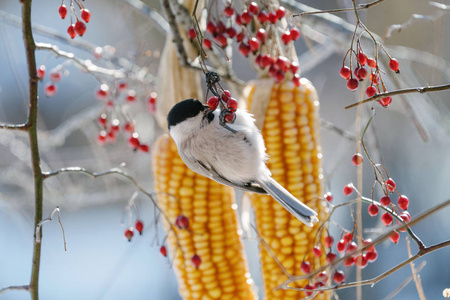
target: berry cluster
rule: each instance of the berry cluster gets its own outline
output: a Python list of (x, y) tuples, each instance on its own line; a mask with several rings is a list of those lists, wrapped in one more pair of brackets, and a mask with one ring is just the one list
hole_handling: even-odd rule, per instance
[[(78, 35), (80, 37), (84, 35), (86, 31), (86, 24), (84, 23), (89, 23), (91, 17), (91, 13), (88, 9), (84, 8), (83, 4), (78, 0), (70, 0), (70, 6), (69, 4), (71, 23), (67, 30), (68, 35), (73, 39)], [(68, 9), (63, 1), (58, 10), (61, 19), (65, 19), (68, 13)], [(79, 8), (80, 16), (82, 20), (79, 19), (77, 12), (75, 8), (74, 1)], [(75, 18), (76, 22), (73, 22)]]
[[(123, 99), (124, 102), (130, 104), (135, 102), (138, 100), (136, 91), (128, 88), (126, 81), (122, 81), (117, 84), (117, 88), (111, 91), (109, 85), (105, 84), (101, 84), (96, 91), (95, 95), (98, 100), (105, 102), (105, 107), (98, 118), (98, 122), (100, 129), (97, 139), (97, 141), (100, 145), (104, 145), (108, 143), (115, 143), (117, 134), (122, 130), (128, 133), (128, 143), (132, 149), (136, 151), (149, 152), (150, 148), (147, 144), (141, 143), (139, 135), (136, 131), (134, 122), (127, 114), (123, 113), (122, 109), (120, 105), (116, 105), (113, 99)], [(147, 99), (147, 106), (150, 112), (155, 112), (157, 96), (155, 92), (151, 92)], [(121, 128), (119, 118), (122, 118), (124, 122), (124, 126)]]
[[(366, 89), (365, 93), (368, 98), (373, 97), (374, 95), (386, 92), (386, 88), (382, 78), (383, 70), (381, 70), (378, 61), (378, 46), (381, 46), (382, 49), (389, 58), (389, 67), (394, 73), (399, 73), (399, 63), (396, 59), (391, 57), (381, 44), (380, 44), (373, 39), (375, 46), (375, 54), (373, 58), (366, 55), (361, 46), (359, 38), (357, 38), (356, 49), (350, 48), (345, 55), (342, 66), (339, 72), (341, 77), (347, 80), (347, 88), (352, 91), (356, 91), (359, 85), (359, 82), (368, 77), (370, 86)], [(388, 107), (392, 103), (392, 98), (388, 96), (377, 101), (384, 107)], [(347, 54), (349, 57), (349, 66), (345, 65)], [(373, 36), (365, 29), (371, 37)], [(353, 40), (352, 42), (352, 48), (353, 46)]]
[[(58, 89), (56, 83), (60, 82), (62, 78), (63, 74), (62, 69), (61, 71), (61, 66), (60, 66), (51, 70), (49, 76), (50, 81), (45, 85), (44, 90), (45, 93), (47, 97), (51, 97), (55, 95), (57, 93)], [(43, 80), (46, 74), (46, 66), (44, 65), (40, 65), (37, 69), (37, 76), (39, 80)]]
[(134, 229), (141, 235), (142, 235), (144, 227), (144, 224), (142, 220), (138, 219), (139, 220), (136, 220), (134, 228), (131, 226), (126, 229), (124, 233), (125, 238), (130, 242), (134, 235)]
[(210, 110), (213, 111), (222, 103), (222, 106), (225, 107), (224, 121), (227, 123), (233, 123), (236, 117), (235, 113), (237, 109), (238, 105), (238, 103), (236, 99), (232, 97), (230, 91), (226, 90), (223, 90), (219, 97), (215, 96), (210, 97), (208, 100), (206, 104), (208, 105)]
[[(291, 80), (297, 87), (300, 83), (300, 77), (298, 73), (298, 63), (292, 61), (280, 54), (283, 49), (275, 49), (272, 44), (268, 44), (269, 34), (279, 41), (286, 47), (300, 37), (300, 32), (298, 28), (294, 27), (286, 30), (277, 25), (286, 15), (286, 11), (284, 7), (280, 6), (274, 11), (268, 11), (264, 7), (260, 8), (256, 2), (250, 2), (246, 8), (239, 13), (235, 9), (230, 2), (224, 9), (222, 13), (216, 20), (208, 20), (206, 27), (206, 32), (213, 38), (207, 38), (201, 35), (202, 48), (208, 50), (212, 48), (212, 40), (219, 46), (223, 48), (229, 45), (229, 39), (233, 39), (238, 45), (239, 52), (246, 57), (252, 56), (252, 58), (261, 71), (267, 72), (268, 75), (276, 79), (277, 83), (286, 80)], [(191, 28), (188, 32), (188, 37), (192, 40), (196, 38), (197, 34), (195, 29)]]

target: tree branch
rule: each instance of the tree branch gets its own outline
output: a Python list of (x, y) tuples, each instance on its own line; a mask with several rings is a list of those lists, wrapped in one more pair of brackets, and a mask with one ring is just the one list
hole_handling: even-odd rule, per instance
[(424, 94), (422, 93), (441, 91), (450, 89), (450, 83), (448, 84), (447, 84), (436, 86), (417, 87), (415, 88), (402, 89), (384, 93), (379, 94), (375, 94), (374, 96), (352, 104), (345, 107), (345, 109), (349, 109), (368, 102), (374, 101), (390, 96), (405, 94), (414, 93), (419, 93)]
[(23, 285), (21, 286), (11, 286), (0, 289), (0, 294), (2, 294), (8, 291), (19, 290), (31, 291), (30, 290), (30, 286), (28, 285)]
[[(353, 11), (355, 10), (355, 8), (351, 7), (353, 8), (334, 9), (328, 10), (324, 10), (305, 12), (297, 14), (293, 14), (293, 17), (309, 15), (327, 13), (335, 13)], [(365, 4), (360, 4), (356, 7), (356, 10), (362, 10), (367, 9), (378, 4), (379, 4), (385, 0), (378, 0)]]
[(18, 130), (21, 131), (27, 131), (29, 127), (27, 124), (16, 124), (18, 125), (12, 124), (5, 124), (1, 123), (0, 125), (0, 129)]

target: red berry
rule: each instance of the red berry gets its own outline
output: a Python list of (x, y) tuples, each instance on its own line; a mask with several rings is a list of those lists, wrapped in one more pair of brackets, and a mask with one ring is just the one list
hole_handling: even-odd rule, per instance
[(241, 13), (241, 20), (242, 24), (246, 25), (250, 23), (251, 22), (253, 17), (252, 18), (252, 14), (249, 11), (245, 10)]
[(365, 54), (363, 53), (365, 52), (360, 51), (358, 54), (358, 59), (360, 64), (363, 66), (366, 64), (367, 60), (367, 58)]
[(344, 195), (348, 196), (349, 195), (353, 192), (353, 186), (351, 183), (349, 184), (345, 186), (344, 185), (343, 191)]
[(251, 52), (255, 52), (259, 49), (260, 45), (260, 42), (254, 37), (252, 37), (248, 42), (249, 47)]
[(235, 23), (239, 26), (243, 25), (242, 24), (242, 20), (240, 15), (238, 13), (235, 18)]
[(303, 261), (301, 264), (300, 269), (301, 267), (302, 272), (306, 274), (310, 273), (311, 269), (311, 266), (309, 262), (307, 261)]
[(107, 140), (106, 141), (107, 135), (107, 134), (105, 130), (101, 130), (103, 131), (100, 131), (97, 137), (97, 143), (102, 146), (106, 144)]
[(255, 35), (256, 39), (258, 39), (261, 43), (265, 43), (268, 37), (268, 35), (266, 31), (264, 29), (260, 28), (256, 33)]
[(130, 228), (126, 229), (124, 233), (125, 236), (128, 241), (130, 242), (134, 234), (133, 229), (131, 226)]
[(143, 152), (148, 153), (150, 149), (150, 148), (149, 146), (145, 144), (141, 144), (139, 147), (139, 150)]
[(290, 35), (293, 41), (296, 41), (300, 36), (300, 30), (296, 27), (294, 27), (290, 29)]
[(397, 205), (403, 210), (407, 210), (407, 209), (409, 205), (409, 200), (406, 195), (401, 195), (398, 199)]
[(234, 112), (230, 112), (226, 114), (224, 118), (225, 122), (228, 123), (233, 123), (236, 117), (236, 116)]
[(120, 81), (122, 82), (119, 82), (118, 86), (118, 90), (121, 91), (125, 90), (125, 88), (126, 90), (128, 86), (126, 82), (124, 81)]
[(323, 271), (319, 273), (316, 278), (318, 281), (322, 282), (322, 283), (327, 281), (329, 277), (328, 276), (327, 272), (325, 271)]
[(161, 246), (160, 249), (161, 256), (162, 254), (165, 258), (167, 255), (167, 250), (165, 246)]
[(329, 202), (331, 202), (333, 199), (333, 194), (331, 192), (327, 192), (324, 196), (325, 199)]
[(222, 47), (226, 47), (228, 43), (227, 39), (224, 34), (219, 33), (221, 34), (217, 34), (216, 38), (215, 38), (220, 46)]
[(377, 215), (379, 211), (379, 209), (377, 205), (375, 204), (370, 204), (368, 208), (368, 211), (369, 215), (373, 217)]
[(248, 57), (250, 50), (250, 48), (248, 44), (242, 42), (239, 46), (239, 50), (243, 56)]
[(202, 261), (201, 260), (200, 256), (196, 254), (191, 258), (191, 261), (195, 268), (198, 268)]
[(376, 68), (376, 64), (377, 65), (375, 60), (371, 58), (368, 58), (367, 61), (368, 66), (371, 68)]
[(392, 100), (392, 97), (387, 97), (380, 99), (379, 102), (383, 107), (387, 107), (391, 104)]
[(328, 252), (326, 256), (326, 260), (328, 263), (332, 263), (335, 260), (337, 255), (334, 253), (330, 252), (329, 253)]
[(269, 22), (272, 22), (270, 23), (275, 24), (277, 22), (278, 18), (275, 12), (271, 12), (268, 14), (268, 18)]
[(357, 245), (356, 243), (352, 241), (353, 242), (348, 243), (346, 251), (346, 253), (350, 253), (356, 250), (357, 249)]
[(238, 104), (237, 100), (233, 98), (229, 98), (227, 102), (227, 108), (228, 108), (233, 111), (236, 111), (238, 106)]
[(68, 27), (67, 32), (72, 39), (76, 37), (75, 26), (76, 25), (72, 24)]
[(157, 93), (155, 92), (151, 92), (149, 98), (148, 97), (148, 102), (151, 104), (155, 104), (157, 100)]
[(261, 23), (263, 24), (268, 21), (269, 15), (263, 10), (259, 12), (257, 16), (257, 20)]
[(133, 132), (131, 136), (128, 141), (130, 146), (135, 149), (139, 148), (140, 145), (139, 136), (137, 132)]
[(176, 219), (175, 221), (175, 225), (180, 229), (187, 229), (189, 226), (189, 221), (188, 217), (187, 217), (183, 215), (179, 215)]
[(362, 67), (358, 69), (357, 76), (358, 77), (360, 81), (366, 78), (367, 74), (368, 74), (367, 70), (363, 67)]
[(129, 122), (127, 122), (126, 124), (125, 122), (124, 129), (126, 131), (132, 133), (134, 132), (135, 128), (133, 124)]
[[(375, 251), (375, 245), (373, 244), (365, 250), (368, 252)], [(363, 245), (365, 246), (372, 243), (372, 240), (371, 239), (367, 239), (363, 241)]]
[(259, 9), (258, 4), (254, 2), (251, 2), (248, 7), (248, 11), (253, 14), (257, 14)]
[(366, 90), (366, 96), (369, 98), (373, 96), (377, 93), (377, 89), (373, 86), (369, 86)]
[(293, 61), (290, 65), (289, 70), (290, 68), (290, 71), (294, 74), (296, 74), (299, 69), (299, 66), (297, 62), (295, 61)]
[(398, 232), (394, 231), (390, 234), (389, 239), (395, 244), (397, 244), (399, 242), (400, 234)]
[(59, 82), (61, 80), (62, 76), (62, 75), (61, 71), (58, 71), (54, 70), (50, 72), (50, 80), (53, 82)]
[(99, 125), (102, 126), (106, 126), (107, 120), (107, 115), (104, 113), (103, 113), (99, 116), (98, 121)]
[(203, 45), (206, 49), (210, 50), (208, 49), (211, 49), (212, 45), (212, 42), (208, 39), (207, 38), (203, 39)]
[(392, 223), (393, 219), (393, 217), (387, 212), (385, 212), (381, 217), (381, 219), (382, 223), (386, 226), (388, 226)]
[(267, 55), (262, 56), (261, 61), (261, 67), (264, 68), (272, 64), (272, 58), (269, 54), (265, 54)]
[(61, 19), (65, 19), (66, 16), (68, 11), (67, 8), (63, 3), (59, 8), (58, 11), (61, 18)]
[(282, 19), (286, 14), (286, 11), (284, 7), (280, 6), (276, 11), (276, 16), (278, 19)]
[(355, 261), (356, 266), (361, 269), (366, 267), (368, 263), (368, 260), (366, 254), (360, 254), (356, 256)]
[(296, 87), (300, 86), (301, 82), (300, 81), (300, 75), (298, 74), (294, 74), (292, 81), (295, 87), (296, 85)]
[(292, 41), (292, 37), (291, 36), (290, 31), (287, 31), (281, 35), (281, 39), (282, 41), (285, 45)]
[(345, 265), (343, 266), (350, 267), (355, 263), (355, 257), (353, 256), (348, 257), (347, 259), (345, 259), (343, 264)]
[(304, 292), (307, 297), (311, 296), (313, 293), (313, 291), (311, 291), (315, 288), (310, 284), (306, 284), (304, 288), (305, 290)]
[(325, 236), (324, 243), (327, 248), (331, 248), (333, 244), (334, 240), (332, 236), (327, 236), (326, 238)]
[(237, 32), (235, 28), (234, 27), (230, 27), (228, 28), (227, 28), (225, 32), (229, 38), (234, 38), (236, 36)]
[(133, 90), (129, 90), (127, 93), (126, 101), (127, 100), (129, 102), (134, 102), (136, 99), (136, 92)]
[(396, 187), (396, 183), (395, 182), (392, 178), (388, 178), (385, 182), (386, 188), (391, 192), (395, 191)]
[(135, 223), (135, 228), (139, 233), (141, 236), (144, 228), (144, 225), (143, 221), (139, 220), (138, 219)]
[(107, 136), (108, 142), (113, 143), (116, 141), (116, 136), (115, 132), (111, 131), (110, 130), (107, 134)]
[(355, 153), (352, 157), (352, 159), (351, 160), (353, 165), (357, 166), (362, 164), (363, 162), (363, 156), (359, 153)]
[(347, 66), (343, 66), (340, 70), (340, 76), (345, 79), (349, 79), (351, 74), (351, 70)]
[(285, 77), (285, 73), (281, 70), (278, 70), (275, 74), (275, 78), (278, 83), (279, 83), (283, 82)]
[(225, 7), (224, 12), (225, 16), (230, 17), (234, 14), (235, 10), (234, 9), (231, 5), (227, 5), (229, 6)]
[(316, 245), (316, 246), (313, 247), (312, 251), (314, 256), (319, 257), (322, 255), (322, 251), (320, 247)]
[(355, 91), (358, 87), (359, 84), (357, 79), (353, 78), (349, 78), (351, 79), (348, 79), (347, 84), (347, 88), (352, 91)]
[(243, 41), (245, 37), (245, 35), (244, 31), (241, 31), (236, 37), (236, 42), (240, 42), (239, 43)]
[(378, 256), (378, 255), (377, 251), (373, 250), (375, 251), (370, 251), (366, 253), (366, 257), (368, 261), (368, 262), (372, 262), (376, 261), (376, 260)]
[(340, 253), (345, 251), (346, 244), (344, 240), (342, 238), (336, 245), (337, 251), (340, 252)]
[(389, 68), (393, 71), (397, 73), (399, 73), (399, 62), (394, 58), (392, 58), (389, 62)]
[(206, 26), (206, 29), (209, 33), (214, 34), (216, 30), (216, 27), (214, 23), (210, 21), (209, 21)]
[(87, 23), (89, 23), (91, 15), (90, 11), (87, 9), (83, 8), (82, 10), (81, 8), (81, 18)]
[(46, 68), (45, 65), (40, 65), (37, 69), (37, 76), (39, 79), (43, 79), (45, 75)]
[(346, 233), (343, 238), (344, 242), (347, 244), (351, 242), (352, 242), (353, 238), (353, 233)]
[(187, 34), (188, 34), (189, 39), (191, 39), (191, 40), (196, 38), (197, 35), (195, 29), (193, 28), (191, 28), (189, 29)]
[(222, 95), (221, 96), (222, 100), (226, 102), (231, 98), (231, 92), (228, 90), (224, 90)]
[(405, 222), (409, 222), (411, 218), (411, 216), (408, 211), (403, 211), (400, 215), (400, 216), (404, 221)]
[(372, 83), (373, 84), (378, 84), (379, 80), (379, 76), (377, 74), (373, 73), (371, 73), (369, 77), (369, 79)]
[(51, 97), (55, 95), (57, 91), (57, 86), (54, 84), (50, 82), (45, 85), (44, 91), (47, 97)]
[(113, 119), (111, 122), (111, 129), (113, 132), (117, 132), (120, 131), (120, 126), (119, 128), (120, 121), (117, 119)]
[(206, 104), (210, 107), (209, 108), (211, 111), (216, 109), (218, 107), (219, 103), (219, 98), (215, 96), (213, 96), (209, 98)]
[(109, 96), (109, 86), (105, 84), (101, 84), (99, 88), (96, 93), (96, 96), (98, 100), (103, 100)]
[(333, 281), (338, 284), (342, 283), (345, 279), (345, 276), (343, 271), (339, 270), (335, 271), (332, 277)]
[(75, 24), (75, 28), (74, 26), (75, 31), (80, 37), (84, 35), (86, 31), (86, 27), (85, 23), (82, 23), (84, 22), (78, 20)]
[(388, 206), (391, 202), (391, 201), (390, 197), (386, 196), (384, 196), (380, 199), (380, 203), (384, 206)]

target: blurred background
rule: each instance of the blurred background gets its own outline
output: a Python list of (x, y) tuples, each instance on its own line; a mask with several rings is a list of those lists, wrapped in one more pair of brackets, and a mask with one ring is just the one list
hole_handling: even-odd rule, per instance
[[(60, 206), (67, 244), (66, 252), (58, 222), (45, 223), (40, 278), (40, 299), (180, 299), (174, 274), (169, 261), (159, 254), (159, 246), (165, 234), (155, 223), (154, 207), (146, 197), (140, 194), (135, 199), (141, 219), (147, 224), (144, 235), (134, 237), (130, 244), (124, 239), (123, 232), (128, 225), (126, 206), (136, 190), (135, 186), (118, 176), (112, 175), (94, 179), (84, 174), (62, 174), (45, 181), (44, 198), (44, 216), (48, 216), (56, 206)], [(114, 68), (133, 78), (139, 100), (128, 106), (122, 98), (124, 114), (134, 118), (141, 142), (151, 145), (164, 130), (159, 127), (145, 101), (148, 94), (156, 89), (159, 59), (165, 40), (164, 22), (154, 22), (161, 12), (158, 1), (141, 2), (114, 0), (85, 1), (84, 5), (92, 12), (92, 18), (83, 37), (68, 41), (66, 31), (70, 21), (60, 19), (58, 13), (59, 2), (44, 0), (33, 3), (32, 20), (35, 26), (35, 41), (56, 45), (62, 50), (106, 68)], [(412, 217), (450, 198), (450, 138), (449, 105), (450, 91), (397, 97), (387, 110), (375, 104), (375, 117), (366, 135), (368, 149), (374, 160), (383, 164), (397, 184), (398, 189), (409, 197)], [(151, 153), (135, 152), (127, 145), (127, 135), (118, 135), (115, 143), (101, 146), (96, 142), (99, 131), (97, 119), (104, 109), (104, 103), (97, 100), (95, 94), (100, 84), (95, 77), (82, 71), (72, 63), (46, 50), (38, 50), (37, 63), (46, 65), (47, 71), (60, 67), (63, 75), (55, 95), (48, 98), (43, 91), (48, 77), (39, 83), (39, 139), (43, 170), (48, 171), (70, 166), (84, 167), (96, 172), (118, 167), (130, 173), (148, 191), (152, 191)], [(424, 0), (399, 0), (384, 2), (361, 13), (362, 20), (372, 32), (381, 38), (390, 54), (400, 60), (401, 74), (386, 82), (389, 89), (443, 84), (450, 82), (449, 15)], [(20, 132), (0, 131), (0, 287), (28, 284), (30, 278), (33, 240), (33, 182), (27, 136)], [(358, 109), (343, 110), (345, 106), (361, 99), (362, 93), (348, 91), (339, 73), (344, 55), (350, 44), (351, 34), (345, 25), (329, 22), (316, 16), (306, 16), (299, 19), (306, 33), (296, 44), (303, 76), (312, 81), (319, 93), (322, 119), (353, 135), (366, 124), (372, 113), (370, 104), (361, 107), (361, 125), (355, 122)], [(0, 7), (0, 123), (22, 123), (26, 121), (28, 100), (26, 63), (20, 25), (21, 4), (14, 0), (2, 0)], [(342, 194), (342, 187), (350, 182), (356, 182), (356, 170), (349, 162), (356, 149), (356, 142), (324, 125), (322, 135), (326, 189), (335, 195), (335, 204), (347, 201)], [(445, 248), (418, 259), (415, 263), (427, 262), (420, 274), (427, 299), (442, 299), (442, 291), (450, 286), (449, 249)], [(403, 233), (397, 246), (387, 242), (378, 246), (379, 259), (362, 270), (363, 279), (372, 278), (408, 257)], [(412, 228), (427, 246), (448, 239), (450, 224), (447, 208)], [(383, 299), (395, 290), (411, 273), (409, 265), (375, 285), (363, 287), (363, 299)], [(256, 240), (246, 239), (245, 243), (253, 278), (261, 296), (262, 290)], [(233, 66), (237, 76), (243, 80), (256, 78), (250, 65), (237, 54)], [(374, 238), (382, 233), (376, 217), (370, 219), (363, 204), (363, 219), (366, 237)], [(351, 0), (319, 1), (300, 1), (319, 9), (351, 7)], [(417, 19), (400, 32), (394, 30), (388, 39), (385, 35), (389, 25), (407, 23), (413, 14), (430, 15), (432, 20)], [(352, 225), (348, 208), (342, 208), (332, 218), (347, 229)], [(369, 197), (374, 173), (365, 161), (363, 194)], [(419, 299), (414, 284), (409, 283), (394, 299)], [(29, 293), (22, 291), (11, 291), (0, 295), (0, 300), (30, 299)], [(355, 299), (354, 288), (338, 291), (342, 299)], [(351, 24), (355, 23), (354, 13), (340, 13), (339, 17)], [(355, 269), (347, 269), (347, 281), (354, 279)], [(340, 234), (339, 230), (332, 227), (331, 233)]]

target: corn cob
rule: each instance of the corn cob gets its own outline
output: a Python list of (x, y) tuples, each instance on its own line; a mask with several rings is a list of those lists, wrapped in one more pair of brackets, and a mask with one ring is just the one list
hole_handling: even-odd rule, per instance
[[(321, 204), (323, 193), (322, 181), (323, 177), (321, 163), (322, 158), (319, 133), (320, 125), (318, 112), (319, 104), (315, 89), (309, 81), (302, 79), (299, 88), (290, 83), (277, 84), (272, 81), (264, 80), (257, 81), (249, 85), (248, 103), (251, 111), (255, 114), (256, 119), (263, 119), (262, 132), (269, 157), (268, 166), (272, 173), (272, 177), (299, 199), (317, 212), (319, 220), (324, 221), (326, 218), (325, 207)], [(268, 195), (249, 194), (255, 211), (257, 229), (262, 237), (288, 272), (293, 275), (301, 275), (300, 266), (304, 258), (317, 267), (324, 263), (323, 254), (321, 259), (314, 258), (311, 251), (315, 244), (319, 243), (315, 236), (318, 225), (311, 228), (304, 225)], [(268, 251), (261, 249), (262, 274), (265, 287), (265, 299), (269, 300), (280, 299), (300, 299), (306, 295), (302, 292), (291, 290), (273, 290), (287, 278)], [(260, 94), (270, 95), (269, 101), (261, 100)], [(296, 286), (303, 287), (309, 282), (299, 281)], [(321, 294), (316, 297), (322, 299), (327, 299), (327, 295)], [(263, 111), (255, 106), (267, 106), (267, 110)]]
[[(242, 245), (238, 233), (233, 188), (221, 185), (188, 169), (179, 156), (174, 141), (167, 134), (159, 138), (154, 147), (152, 158), (156, 192), (162, 193), (158, 196), (159, 205), (173, 223), (179, 214), (188, 217), (189, 223), (189, 229), (180, 229), (165, 222), (167, 233), (171, 228), (175, 232), (168, 235), (168, 246), (174, 260), (174, 267), (183, 299), (255, 299)], [(202, 263), (196, 268), (191, 262), (191, 258), (195, 255), (199, 255)]]

